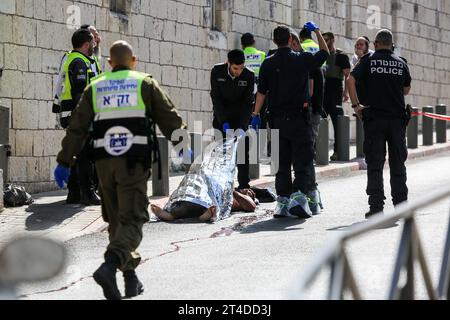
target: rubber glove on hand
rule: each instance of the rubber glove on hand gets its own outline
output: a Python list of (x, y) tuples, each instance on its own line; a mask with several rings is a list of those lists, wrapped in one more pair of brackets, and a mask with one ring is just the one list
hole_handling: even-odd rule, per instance
[(261, 119), (259, 115), (253, 115), (251, 121), (251, 125), (254, 130), (258, 131), (261, 125)]
[(229, 131), (231, 128), (230, 124), (227, 122), (223, 124), (223, 132), (224, 132), (226, 133), (228, 129)]
[(70, 168), (68, 168), (62, 165), (58, 165), (55, 170), (54, 173), (55, 179), (58, 185), (61, 189), (64, 188), (64, 183), (68, 184), (69, 179), (70, 175)]
[(308, 31), (313, 32), (319, 29), (319, 28), (314, 22), (310, 21), (311, 22), (307, 22), (304, 26)]

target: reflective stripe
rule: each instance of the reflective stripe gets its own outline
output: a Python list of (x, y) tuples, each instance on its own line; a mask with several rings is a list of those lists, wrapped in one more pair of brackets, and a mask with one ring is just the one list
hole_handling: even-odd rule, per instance
[[(133, 144), (140, 145), (147, 145), (148, 143), (148, 137), (144, 136), (134, 136), (133, 139)], [(94, 141), (94, 148), (103, 148), (104, 146), (104, 139), (99, 139)]]
[(68, 111), (64, 112), (61, 112), (60, 114), (62, 118), (69, 117), (71, 116), (72, 112), (73, 111)]
[(118, 110), (116, 111), (112, 111), (96, 113), (95, 116), (94, 121), (107, 120), (115, 119), (134, 118), (144, 118), (146, 117), (145, 110), (124, 110), (120, 111)]

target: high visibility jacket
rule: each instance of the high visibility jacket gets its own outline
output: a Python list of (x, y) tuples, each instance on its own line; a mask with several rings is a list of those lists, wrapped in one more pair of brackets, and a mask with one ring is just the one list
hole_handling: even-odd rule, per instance
[(146, 106), (142, 97), (141, 90), (142, 82), (150, 75), (130, 70), (124, 70), (115, 72), (107, 72), (99, 76), (92, 80), (92, 101), (93, 109), (95, 114), (93, 124), (94, 156), (97, 159), (112, 157), (124, 157), (145, 158), (150, 156), (151, 123), (146, 114)]
[[(72, 85), (71, 80), (69, 76), (69, 70), (70, 66), (75, 59), (81, 59), (86, 65), (87, 71), (85, 76), (86, 78), (86, 86), (91, 82), (89, 81), (97, 75), (92, 71), (92, 62), (89, 58), (84, 55), (76, 51), (72, 51), (68, 53), (63, 69), (64, 71), (64, 84), (61, 95), (61, 105), (59, 109), (60, 119), (61, 123), (67, 124), (69, 120), (73, 110), (76, 106), (75, 100), (73, 102), (72, 91)], [(100, 69), (96, 61), (97, 70), (101, 70)]]
[(307, 52), (314, 54), (318, 52), (320, 49), (318, 45), (311, 39), (306, 39), (301, 45), (304, 51)]
[(245, 66), (252, 70), (255, 74), (256, 77), (258, 77), (261, 66), (266, 57), (266, 55), (264, 52), (260, 51), (253, 47), (248, 47), (244, 50), (245, 58)]

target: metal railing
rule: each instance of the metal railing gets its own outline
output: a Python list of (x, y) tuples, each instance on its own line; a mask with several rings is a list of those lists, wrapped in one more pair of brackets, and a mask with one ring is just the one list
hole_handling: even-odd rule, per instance
[[(450, 199), (450, 187), (435, 192), (431, 195), (401, 205), (382, 216), (376, 217), (362, 224), (351, 227), (331, 240), (327, 246), (322, 249), (314, 260), (308, 265), (299, 281), (299, 286), (295, 287), (292, 299), (304, 299), (307, 290), (317, 278), (320, 272), (326, 267), (330, 267), (330, 273), (327, 300), (344, 300), (344, 294), (348, 289), (355, 300), (363, 299), (349, 263), (349, 259), (345, 249), (348, 242), (360, 236), (383, 227), (394, 225), (400, 220), (405, 220), (389, 290), (387, 297), (390, 300), (413, 300), (415, 291), (414, 266), (417, 261), (420, 267), (428, 296), (430, 300), (450, 299), (450, 263), (449, 259), (450, 249), (450, 220), (447, 231), (438, 286), (434, 286), (425, 257), (421, 240), (417, 228), (415, 217), (418, 209), (432, 205), (441, 200)], [(405, 280), (401, 281), (402, 275), (406, 275)]]

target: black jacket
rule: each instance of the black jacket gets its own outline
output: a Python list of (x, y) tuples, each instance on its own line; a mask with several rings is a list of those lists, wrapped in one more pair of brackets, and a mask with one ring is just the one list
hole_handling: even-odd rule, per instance
[(255, 77), (252, 70), (245, 68), (240, 76), (233, 79), (230, 74), (228, 68), (228, 63), (215, 65), (211, 72), (211, 96), (213, 105), (214, 117), (214, 123), (216, 128), (221, 129), (223, 124), (228, 122), (233, 130), (238, 128), (247, 129), (250, 120), (254, 99), (254, 93)]

